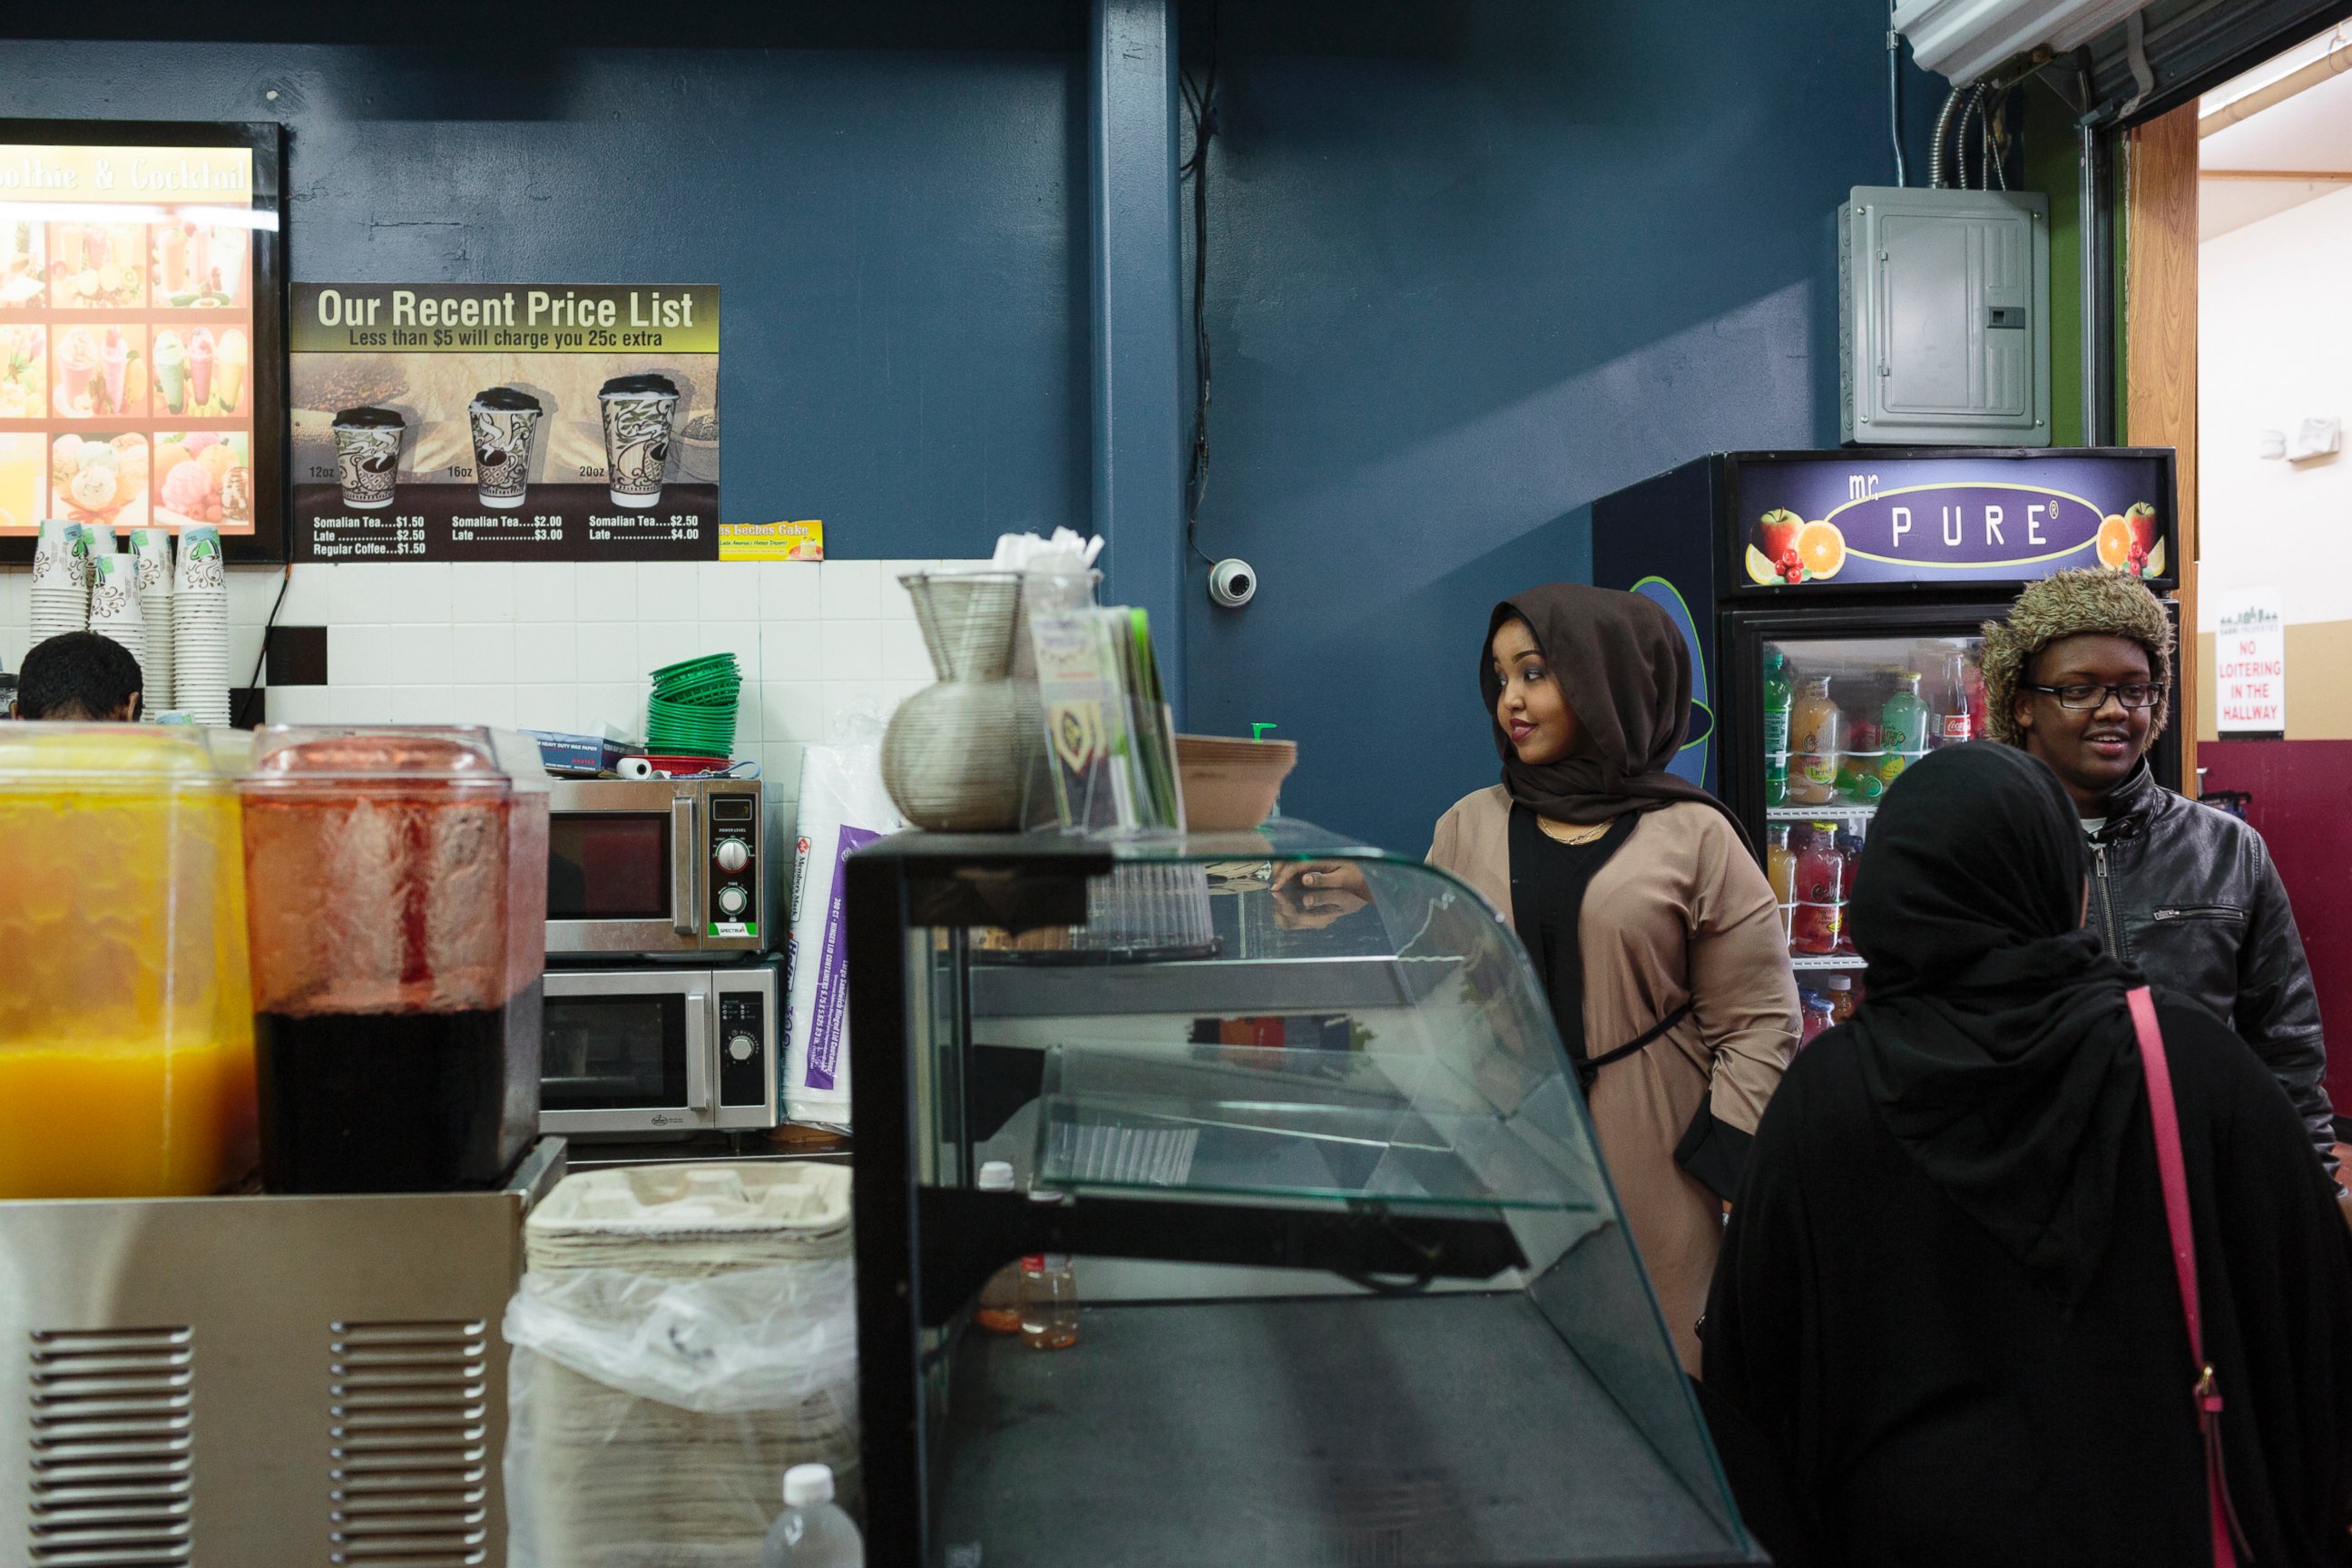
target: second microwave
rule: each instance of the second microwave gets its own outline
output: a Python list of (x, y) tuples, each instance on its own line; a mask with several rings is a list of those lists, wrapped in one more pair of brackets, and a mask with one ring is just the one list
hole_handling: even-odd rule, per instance
[(754, 779), (555, 781), (551, 797), (546, 947), (551, 955), (712, 954), (761, 952), (771, 944), (764, 912), (761, 786)]

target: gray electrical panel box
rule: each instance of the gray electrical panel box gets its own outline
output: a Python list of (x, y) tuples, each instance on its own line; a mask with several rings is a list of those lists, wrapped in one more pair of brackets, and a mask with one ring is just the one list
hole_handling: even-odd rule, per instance
[(2046, 446), (2052, 442), (2048, 198), (2036, 194), (1931, 188), (1860, 186), (1840, 208), (1840, 335), (1843, 437), (1847, 444)]

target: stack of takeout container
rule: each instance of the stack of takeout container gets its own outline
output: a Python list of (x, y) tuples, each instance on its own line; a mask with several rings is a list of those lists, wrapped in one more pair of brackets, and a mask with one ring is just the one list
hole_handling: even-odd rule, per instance
[(30, 628), (33, 646), (57, 636), (88, 629), (89, 585), (88, 540), (82, 523), (48, 518), (40, 522), (31, 576), (30, 595)]
[(859, 1443), (848, 1170), (809, 1163), (621, 1167), (567, 1178), (525, 1224), (528, 1277), (507, 1326), (516, 1351), (507, 1479), (520, 1561), (548, 1565), (597, 1562), (730, 1563), (754, 1561), (774, 1510), (777, 1479), (794, 1463), (833, 1466), (846, 1507), (857, 1507)]
[(735, 656), (731, 651), (666, 666), (650, 672), (653, 686), (647, 699), (646, 749), (648, 752), (671, 756), (727, 759), (732, 755), (742, 677)]
[(226, 579), (217, 529), (208, 525), (184, 530), (175, 568), (172, 599), (173, 658), (173, 706), (187, 713), (198, 724), (226, 725), (229, 722)]

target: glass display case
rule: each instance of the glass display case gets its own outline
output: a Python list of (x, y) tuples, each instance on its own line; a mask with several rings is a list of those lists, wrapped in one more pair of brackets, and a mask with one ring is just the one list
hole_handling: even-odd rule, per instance
[[(1740, 1522), (1601, 1164), (1582, 1103), (1525, 952), (1476, 896), (1444, 874), (1278, 818), (1258, 833), (1135, 839), (904, 834), (846, 862), (866, 1531), (869, 1561), (940, 1568), (1122, 1564), (1692, 1564), (1765, 1562)], [(1021, 1258), (1076, 1258), (1076, 1342), (1051, 1351), (982, 1326), (974, 1305)]]

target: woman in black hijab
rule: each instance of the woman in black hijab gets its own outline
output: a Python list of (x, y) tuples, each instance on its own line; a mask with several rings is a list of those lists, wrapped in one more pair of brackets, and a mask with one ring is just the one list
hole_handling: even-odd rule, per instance
[[(1869, 834), (1850, 915), (1871, 990), (1854, 1020), (1817, 1038), (1792, 1065), (1763, 1122), (1734, 1210), (1703, 1335), (1706, 1382), (1760, 1431), (1810, 1541), (1777, 1543), (1782, 1561), (1862, 1564), (2093, 1564), (2199, 1568), (2210, 1562), (2202, 1445), (2190, 1394), (2194, 1373), (2171, 1257), (2139, 1051), (2125, 995), (2139, 981), (2083, 929), (2084, 839), (2064, 791), (2048, 767), (2021, 751), (1983, 742), (1930, 754), (1888, 793)], [(2352, 1426), (2352, 1244), (2287, 1100), (2225, 1026), (2191, 1006), (2158, 1005), (2185, 1155), (2208, 1358), (2218, 1374), (2229, 1490), (2257, 1564), (2344, 1563)]]

